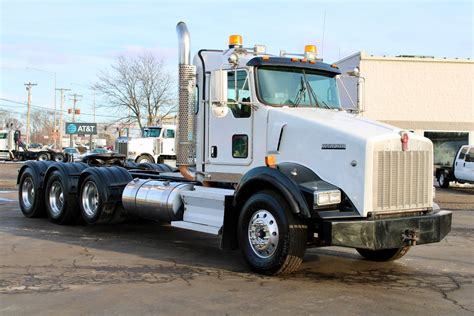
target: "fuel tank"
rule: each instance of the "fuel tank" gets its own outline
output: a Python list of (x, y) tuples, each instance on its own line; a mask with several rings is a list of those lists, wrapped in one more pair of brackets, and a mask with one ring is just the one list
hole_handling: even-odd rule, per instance
[(134, 216), (141, 218), (168, 222), (182, 220), (184, 208), (180, 193), (184, 191), (189, 191), (193, 190), (194, 185), (190, 183), (163, 181), (155, 180), (133, 179), (125, 188), (122, 195), (122, 203), (128, 214)]

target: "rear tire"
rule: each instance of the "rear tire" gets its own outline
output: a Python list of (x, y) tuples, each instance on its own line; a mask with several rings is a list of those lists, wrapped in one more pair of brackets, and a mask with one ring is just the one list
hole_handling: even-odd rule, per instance
[(307, 232), (307, 225), (293, 214), (292, 214), (286, 201), (280, 196), (272, 191), (262, 191), (250, 197), (244, 205), (238, 221), (238, 240), (241, 251), (246, 261), (253, 270), (259, 273), (270, 275), (287, 274), (297, 270), (301, 263), (306, 250)]
[(39, 153), (37, 160), (40, 161), (46, 161), (50, 160), (50, 156), (49, 153), (45, 152), (40, 152), (42, 153)]
[(59, 162), (65, 162), (66, 160), (66, 158), (64, 154), (60, 153), (56, 153), (55, 155), (54, 153), (54, 161)]
[(33, 218), (44, 217), (45, 213), (45, 207), (44, 196), (43, 191), (38, 188), (38, 183), (39, 179), (36, 178), (31, 168), (26, 168), (23, 172), (20, 178), (19, 185), (19, 200), (20, 208), (24, 216), (28, 218)]
[(449, 181), (447, 175), (445, 171), (441, 171), (438, 176), (438, 182), (440, 187), (444, 188), (448, 188), (449, 186)]
[(52, 174), (48, 177), (45, 192), (46, 211), (48, 216), (52, 222), (60, 225), (75, 224), (77, 223), (80, 217), (79, 209), (75, 200), (70, 198), (63, 178), (61, 172), (56, 170), (51, 173)]
[(406, 246), (401, 248), (388, 249), (378, 250), (371, 250), (356, 248), (357, 252), (363, 257), (367, 259), (367, 260), (380, 262), (393, 261), (398, 259), (404, 256), (409, 250), (411, 246)]

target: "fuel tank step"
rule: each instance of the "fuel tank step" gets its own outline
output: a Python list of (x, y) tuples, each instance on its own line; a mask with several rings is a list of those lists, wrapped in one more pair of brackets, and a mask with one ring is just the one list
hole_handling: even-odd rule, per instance
[(179, 221), (171, 222), (172, 226), (184, 228), (217, 235), (223, 224), (225, 201), (225, 196), (234, 194), (234, 190), (222, 189), (217, 188), (199, 187), (195, 186), (193, 191), (182, 192), (181, 195), (184, 205), (183, 221)]

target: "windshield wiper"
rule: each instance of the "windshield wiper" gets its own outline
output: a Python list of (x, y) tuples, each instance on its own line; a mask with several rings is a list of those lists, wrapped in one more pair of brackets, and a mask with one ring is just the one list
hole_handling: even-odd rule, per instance
[[(332, 107), (327, 104), (327, 103), (319, 98), (319, 102), (318, 99), (318, 97), (309, 83), (306, 77), (305, 71), (303, 69), (303, 72), (305, 80), (307, 87), (308, 92), (309, 90), (310, 102), (311, 104), (311, 95), (314, 99), (317, 107), (321, 108), (332, 109)], [(322, 103), (323, 107), (321, 105)]]
[(297, 95), (295, 97), (294, 101), (290, 101), (292, 102), (292, 106), (296, 107), (297, 106), (298, 106), (301, 101), (301, 100), (305, 94), (306, 89), (307, 89), (304, 82), (303, 76), (302, 75), (300, 84), (301, 88), (298, 91)]

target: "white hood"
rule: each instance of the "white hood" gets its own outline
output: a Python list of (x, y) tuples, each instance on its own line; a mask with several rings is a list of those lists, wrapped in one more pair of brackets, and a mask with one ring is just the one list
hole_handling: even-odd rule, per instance
[[(333, 110), (306, 108), (270, 108), (268, 119), (267, 153), (277, 153), (277, 162), (292, 162), (304, 165), (311, 169), (323, 180), (339, 187), (345, 192), (361, 215), (365, 216), (367, 212), (372, 210), (372, 188), (374, 149), (374, 144), (378, 144), (376, 148), (385, 147), (381, 150), (401, 151), (400, 129), (392, 126), (360, 117), (354, 114)], [(410, 138), (415, 149), (417, 140), (425, 144), (430, 141), (410, 133)], [(276, 147), (283, 127), (281, 137), (279, 151)]]

